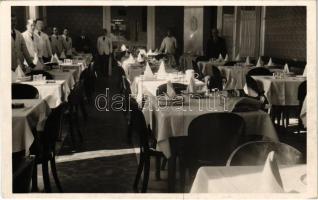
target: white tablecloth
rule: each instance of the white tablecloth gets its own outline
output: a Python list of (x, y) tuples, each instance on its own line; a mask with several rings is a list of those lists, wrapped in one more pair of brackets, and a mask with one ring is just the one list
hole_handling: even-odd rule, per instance
[(273, 105), (290, 106), (295, 106), (299, 105), (299, 102), (297, 98), (298, 92), (298, 88), (301, 83), (306, 80), (304, 77), (286, 77), (282, 79), (277, 79), (272, 76), (253, 76), (253, 77), (258, 83), (260, 87), (262, 87), (265, 92), (265, 95), (268, 99), (269, 103)]
[(66, 101), (71, 89), (65, 80), (55, 80), (55, 83), (50, 83), (34, 81), (20, 82), (23, 84), (28, 84), (33, 86), (37, 88), (39, 92), (40, 99), (45, 99), (47, 102), (50, 108), (54, 108), (58, 106), (62, 101)]
[[(188, 85), (189, 83), (186, 79), (184, 73), (183, 75), (180, 71), (175, 73), (169, 73), (167, 77), (168, 78), (164, 78), (160, 79), (155, 78), (152, 80), (144, 80), (143, 76), (136, 77), (134, 81), (131, 85), (132, 93), (138, 97), (142, 96), (145, 93), (155, 96), (157, 91), (158, 87), (163, 84), (166, 84), (169, 79), (172, 83), (180, 83)], [(205, 83), (196, 79), (195, 82), (195, 86), (197, 90), (202, 90), (205, 85)]]
[[(199, 168), (191, 189), (190, 193), (256, 193), (259, 186), (263, 166), (232, 166), (228, 167), (203, 167)], [(279, 166), (279, 169), (285, 193), (286, 192), (295, 193), (306, 193), (306, 185), (302, 182), (302, 178), (306, 173), (306, 165), (293, 165), (291, 166)]]
[(307, 105), (306, 100), (306, 99), (305, 97), (302, 107), (300, 117), (305, 128), (307, 128), (307, 111), (306, 106), (307, 108), (306, 103)]
[(225, 63), (217, 62), (219, 63), (205, 62), (198, 62), (199, 64), (198, 63), (199, 68), (204, 76), (211, 75), (213, 75), (212, 68), (212, 66), (217, 66), (220, 71), (222, 76), (224, 76), (227, 80), (226, 84), (225, 85), (225, 90), (238, 89), (243, 89), (246, 83), (246, 74), (247, 74), (249, 70), (250, 70), (256, 67), (252, 67), (232, 66), (223, 66), (221, 65)]
[(12, 100), (12, 103), (24, 103), (25, 107), (24, 108), (12, 109), (12, 152), (18, 152), (26, 149), (26, 154), (28, 154), (28, 151), (34, 139), (32, 132), (33, 127), (38, 131), (43, 131), (45, 122), (50, 112), (50, 108), (48, 106), (46, 102), (40, 99), (24, 99), (20, 100)]
[(54, 76), (54, 80), (65, 80), (68, 85), (69, 88), (73, 88), (73, 87), (78, 80), (79, 80), (80, 72), (76, 69), (69, 69), (68, 71), (64, 71), (56, 69), (54, 69), (54, 70), (47, 71)]
[[(207, 99), (190, 99), (190, 104), (188, 100), (184, 101), (184, 106), (182, 110), (177, 110), (176, 107), (169, 106), (165, 109), (161, 109), (155, 102), (154, 97), (150, 98), (153, 101), (150, 103), (146, 102), (145, 106), (143, 111), (148, 125), (149, 123), (151, 127), (157, 140), (157, 149), (163, 152), (166, 157), (171, 157), (169, 139), (171, 137), (188, 136), (188, 128), (192, 120), (200, 115), (208, 113), (219, 112), (224, 112), (224, 108), (217, 103), (216, 106), (216, 111), (214, 111), (213, 106), (213, 101), (211, 100), (210, 106)], [(276, 131), (270, 118), (268, 114), (262, 111), (253, 111), (251, 112), (247, 112), (237, 113), (244, 119), (246, 123), (245, 132), (246, 135), (261, 135), (265, 137), (274, 141), (279, 141)]]

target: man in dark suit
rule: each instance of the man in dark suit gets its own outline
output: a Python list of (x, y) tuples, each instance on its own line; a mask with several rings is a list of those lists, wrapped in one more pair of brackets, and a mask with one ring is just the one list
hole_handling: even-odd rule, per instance
[(83, 29), (82, 29), (79, 36), (78, 37), (75, 42), (75, 48), (77, 52), (90, 53), (91, 49), (91, 44), (89, 39), (85, 33)]
[(222, 38), (218, 36), (218, 30), (215, 28), (214, 27), (211, 31), (211, 36), (208, 40), (207, 43), (206, 52), (205, 50), (205, 55), (208, 59), (213, 58), (218, 58), (220, 53), (221, 54), (222, 54), (223, 59), (225, 57), (227, 53), (225, 40)]

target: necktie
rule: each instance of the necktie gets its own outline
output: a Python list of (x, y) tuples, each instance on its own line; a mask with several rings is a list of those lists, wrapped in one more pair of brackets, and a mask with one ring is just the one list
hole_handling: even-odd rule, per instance
[(105, 41), (105, 37), (103, 37), (104, 42)]
[(33, 34), (32, 33), (31, 38), (33, 42), (34, 38)]
[(68, 42), (68, 37), (66, 37), (66, 42)]
[(57, 41), (59, 39), (57, 35), (56, 37)]
[(40, 30), (38, 33), (39, 37), (41, 34)]
[(49, 37), (50, 42), (53, 40), (51, 39), (53, 38)]
[(14, 31), (13, 29), (11, 34), (14, 40), (16, 39), (16, 35), (15, 30)]

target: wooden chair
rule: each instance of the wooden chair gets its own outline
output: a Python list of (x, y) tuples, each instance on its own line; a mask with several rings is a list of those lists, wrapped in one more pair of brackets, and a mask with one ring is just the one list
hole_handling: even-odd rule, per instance
[(254, 68), (248, 71), (247, 75), (250, 76), (271, 76), (272, 74), (267, 68), (261, 67), (256, 67), (258, 68)]
[(243, 144), (233, 151), (229, 157), (227, 162), (227, 166), (250, 165), (264, 165), (266, 159), (269, 152), (274, 151), (276, 152), (278, 164), (285, 165), (305, 163), (303, 158), (302, 153), (293, 147), (284, 143), (268, 141), (252, 141)]
[(14, 83), (12, 83), (12, 89), (11, 87), (12, 95), (12, 99), (37, 99), (39, 98), (39, 94), (38, 90), (34, 86), (26, 84)]
[(30, 186), (32, 175), (33, 169), (34, 171), (35, 160), (35, 156), (31, 155), (31, 156), (24, 157), (19, 163), (17, 167), (14, 167), (13, 172), (12, 184), (13, 186), (13, 193), (26, 193), (30, 192)]
[[(141, 192), (143, 193), (147, 192), (148, 183), (149, 179), (150, 165), (150, 158), (155, 156), (156, 160), (157, 160), (163, 157), (163, 153), (155, 150), (149, 143), (150, 138), (149, 137), (150, 134), (148, 129), (146, 123), (144, 116), (141, 110), (137, 109), (133, 109), (131, 115), (132, 130), (139, 135), (140, 141), (140, 157), (137, 172), (134, 183), (133, 188), (137, 193), (138, 191), (138, 186), (142, 171), (144, 175), (142, 183), (142, 187)], [(156, 179), (160, 178), (160, 162), (156, 161)]]
[(185, 170), (189, 169), (191, 182), (196, 172), (199, 167), (212, 165), (215, 166), (225, 166), (228, 158), (234, 149), (238, 146), (245, 129), (245, 123), (242, 117), (233, 113), (209, 113), (196, 117), (190, 124), (188, 130), (188, 136), (186, 139), (186, 145), (184, 151), (184, 155), (181, 155), (180, 173), (182, 186), (185, 186)]
[[(36, 164), (42, 164), (42, 169), (44, 185), (45, 192), (51, 193), (51, 187), (50, 183), (49, 176), (48, 162), (50, 162), (51, 170), (54, 180), (59, 192), (63, 192), (60, 182), (58, 178), (55, 160), (55, 145), (61, 130), (62, 130), (62, 117), (67, 105), (63, 103), (56, 108), (52, 109), (52, 111), (48, 117), (45, 123), (44, 132), (38, 134), (39, 142), (42, 147), (42, 151), (36, 153)], [(37, 167), (33, 171), (32, 183), (33, 191), (37, 189)]]

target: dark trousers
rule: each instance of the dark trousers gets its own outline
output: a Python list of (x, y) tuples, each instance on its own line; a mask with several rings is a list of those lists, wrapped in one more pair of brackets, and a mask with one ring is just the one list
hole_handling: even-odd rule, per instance
[(44, 63), (50, 62), (51, 60), (51, 58), (49, 57), (45, 57), (43, 56), (42, 58)]
[(109, 56), (111, 55), (102, 54), (104, 55), (100, 55), (99, 57), (100, 61), (100, 68), (99, 70), (101, 75), (104, 76), (108, 76), (109, 74), (108, 75), (109, 67)]

